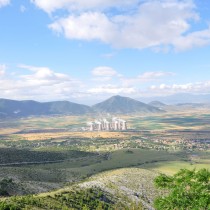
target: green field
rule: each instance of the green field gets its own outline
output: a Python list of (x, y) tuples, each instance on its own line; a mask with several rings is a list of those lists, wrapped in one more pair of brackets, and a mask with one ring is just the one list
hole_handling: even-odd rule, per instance
[[(182, 129), (191, 129), (210, 130), (208, 125), (210, 124), (210, 120), (209, 116), (210, 116), (209, 110), (184, 110), (186, 111), (174, 112), (168, 112), (160, 114), (141, 114), (133, 116), (134, 115), (128, 116), (129, 115), (123, 116), (118, 116), (127, 120), (129, 128), (134, 128), (142, 130), (159, 130)], [(35, 129), (71, 129), (85, 127), (87, 122), (94, 120), (98, 116), (91, 116), (71, 116), (33, 117), (18, 119), (0, 121), (0, 134), (18, 132), (16, 131)]]
[[(150, 206), (154, 198), (159, 192), (154, 189), (153, 182), (154, 177), (161, 173), (172, 175), (182, 168), (194, 169), (206, 168), (210, 170), (210, 159), (209, 144), (204, 142), (209, 139), (210, 131), (209, 126), (210, 122), (209, 118), (210, 114), (206, 112), (180, 113), (177, 112), (173, 113), (165, 113), (156, 115), (120, 116), (127, 120), (130, 130), (126, 132), (87, 132), (81, 131), (81, 127), (85, 126), (87, 121), (93, 120), (92, 116), (76, 117), (71, 116), (43, 117), (9, 120), (0, 123), (0, 194), (2, 185), (9, 196), (18, 195), (39, 194), (35, 202), (40, 203), (40, 209), (49, 209), (50, 202), (55, 207), (61, 205), (61, 199), (67, 198), (72, 199), (77, 197), (85, 203), (85, 199), (84, 195), (88, 194), (88, 197), (95, 196), (100, 200), (100, 196), (89, 193), (87, 186), (99, 188), (99, 195), (104, 194), (110, 197), (109, 192), (118, 195), (116, 199), (127, 200), (128, 205), (132, 205), (133, 201), (137, 199), (140, 206), (135, 209), (142, 209), (141, 204), (145, 202)], [(32, 202), (34, 197), (28, 199), (25, 207), (35, 209), (35, 206), (31, 206), (27, 202)], [(123, 206), (124, 204), (115, 200), (107, 204), (119, 205)], [(134, 192), (138, 194), (143, 189), (144, 196), (133, 196)], [(21, 203), (26, 198), (20, 196)], [(81, 186), (81, 191), (75, 190), (75, 185), (79, 190)], [(67, 210), (70, 204), (66, 203)], [(98, 203), (95, 205), (107, 205)], [(151, 193), (145, 195), (146, 191)], [(149, 194), (154, 195), (149, 198)], [(14, 202), (9, 199), (9, 203)]]
[(150, 164), (148, 164), (145, 168), (154, 170), (160, 173), (164, 173), (169, 175), (173, 175), (174, 174), (181, 169), (194, 169), (198, 170), (204, 168), (208, 168), (206, 169), (210, 170), (210, 163), (199, 163), (191, 164), (190, 162), (180, 161), (166, 161), (165, 163), (161, 162)]

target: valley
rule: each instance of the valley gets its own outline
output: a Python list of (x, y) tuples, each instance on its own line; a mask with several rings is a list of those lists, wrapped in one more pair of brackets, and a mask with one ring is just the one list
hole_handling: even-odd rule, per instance
[[(180, 168), (197, 169), (206, 168), (210, 170), (210, 118), (209, 120), (210, 113), (208, 109), (194, 109), (186, 111), (184, 110), (159, 113), (119, 114), (118, 117), (125, 119), (128, 125), (128, 130), (124, 131), (94, 131), (92, 132), (81, 129), (87, 126), (87, 122), (93, 120), (96, 115), (69, 116), (39, 116), (1, 120), (0, 125), (0, 174), (1, 180), (6, 180), (6, 185), (5, 190), (10, 196), (19, 195), (17, 196), (38, 195), (27, 199), (38, 199), (44, 207), (39, 209), (49, 209), (49, 201), (53, 205), (52, 209), (60, 209), (57, 206), (61, 205), (57, 199), (60, 196), (77, 196), (89, 193), (87, 189), (96, 189), (106, 196), (115, 198), (109, 202), (111, 209), (120, 208), (125, 210), (128, 206), (137, 205), (134, 209), (153, 209), (153, 202), (155, 198), (163, 192), (155, 188), (153, 181), (158, 174), (163, 173), (170, 175), (175, 174)], [(7, 203), (18, 203), (7, 197)], [(26, 204), (24, 208), (28, 208), (31, 204)], [(127, 204), (121, 201), (127, 199)], [(66, 209), (70, 208), (66, 202)], [(76, 190), (81, 188), (81, 192)], [(25, 197), (19, 197), (20, 200)]]

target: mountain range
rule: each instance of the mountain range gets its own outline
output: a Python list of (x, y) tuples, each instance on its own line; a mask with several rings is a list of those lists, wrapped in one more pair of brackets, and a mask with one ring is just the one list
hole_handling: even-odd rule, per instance
[(179, 104), (182, 103), (182, 104), (187, 103), (210, 103), (210, 94), (200, 94), (182, 93), (178, 93), (176, 94), (165, 96), (147, 97), (143, 97), (136, 99), (146, 103), (148, 103), (152, 101), (160, 101), (169, 105)]
[(66, 101), (47, 102), (43, 103), (35, 101), (29, 100), (20, 101), (5, 99), (0, 99), (0, 117), (25, 117), (33, 115), (52, 115), (59, 114), (80, 115), (92, 112), (92, 109), (88, 106), (70, 102)]
[(5, 99), (0, 99), (0, 118), (13, 117), (25, 117), (29, 116), (50, 115), (81, 115), (93, 113), (108, 113), (117, 114), (140, 113), (158, 113), (164, 111), (157, 107), (146, 104), (128, 97), (114, 96), (100, 103), (96, 104), (91, 107), (86, 105), (80, 104), (75, 103), (67, 101), (43, 102), (39, 102), (31, 100), (27, 100), (21, 101)]

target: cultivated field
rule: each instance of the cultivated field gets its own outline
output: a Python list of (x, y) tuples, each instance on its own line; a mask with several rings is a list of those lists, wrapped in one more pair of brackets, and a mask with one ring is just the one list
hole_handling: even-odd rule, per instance
[[(94, 120), (92, 116), (77, 117), (68, 116), (41, 117), (0, 121), (0, 181), (4, 179), (12, 179), (13, 182), (7, 181), (8, 185), (6, 189), (9, 195), (21, 195), (47, 192), (61, 188), (66, 190), (66, 186), (70, 187), (87, 180), (79, 186), (84, 188), (94, 183), (94, 187), (99, 187), (109, 193), (118, 192), (118, 197), (127, 198), (131, 204), (136, 199), (142, 203), (146, 202), (148, 206), (153, 202), (154, 196), (144, 195), (133, 196), (138, 191), (144, 190), (145, 185), (148, 181), (149, 188), (154, 189), (152, 186), (153, 178), (159, 173), (173, 174), (182, 168), (194, 169), (199, 169), (204, 167), (210, 169), (210, 112), (202, 110), (190, 112), (177, 112), (154, 115), (118, 116), (127, 120), (129, 130), (124, 132), (91, 132), (87, 131), (86, 122)], [(141, 174), (150, 178), (150, 182), (143, 178)], [(148, 187), (145, 191), (157, 194), (157, 191), (148, 191)], [(131, 184), (135, 182), (136, 185)]]

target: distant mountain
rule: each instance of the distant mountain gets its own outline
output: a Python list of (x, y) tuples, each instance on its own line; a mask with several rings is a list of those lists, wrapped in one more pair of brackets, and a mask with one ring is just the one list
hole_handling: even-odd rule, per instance
[(198, 94), (182, 93), (179, 93), (175, 94), (167, 96), (148, 97), (137, 98), (140, 100), (146, 103), (149, 103), (151, 101), (160, 101), (167, 104), (171, 104), (186, 103), (210, 103), (210, 94)]
[(79, 115), (86, 114), (92, 112), (92, 110), (89, 106), (75, 103), (67, 101), (58, 101), (54, 102), (50, 102), (44, 104), (49, 107), (49, 112), (55, 114), (73, 114)]
[(167, 107), (167, 105), (159, 101), (150, 101), (152, 102), (148, 103), (148, 105), (160, 108), (164, 108), (166, 105)]
[(135, 113), (139, 112), (143, 113), (158, 112), (163, 112), (162, 110), (156, 107), (149, 105), (146, 104), (136, 100), (132, 99), (128, 97), (124, 97), (120, 96), (116, 95), (118, 96), (114, 96), (104, 101), (93, 106), (92, 107), (95, 111), (100, 112), (109, 113), (122, 114)]
[(24, 117), (34, 115), (45, 115), (62, 114), (66, 114), (79, 115), (88, 113), (92, 111), (90, 107), (85, 105), (78, 104), (66, 101), (50, 102), (42, 103), (30, 100), (23, 101), (19, 101), (6, 99), (0, 99), (0, 117)]
[[(99, 112), (102, 113), (120, 114), (139, 113), (156, 113), (175, 110), (188, 109), (194, 108), (195, 109), (210, 108), (210, 95), (196, 95), (185, 93), (162, 97), (157, 97), (153, 101), (144, 103), (134, 99), (127, 97), (123, 97), (118, 95), (110, 98), (102, 102), (96, 104), (91, 107), (86, 105), (71, 102), (67, 101), (43, 102), (39, 102), (31, 100), (24, 100), (22, 101), (6, 99), (0, 99), (0, 118), (15, 117), (26, 117), (30, 116), (51, 115), (81, 115), (95, 113)], [(141, 98), (145, 101), (152, 98)]]
[(205, 103), (178, 103), (180, 104), (176, 104), (175, 106), (181, 108), (179, 107), (184, 108), (209, 108), (210, 106), (210, 102), (209, 104)]

